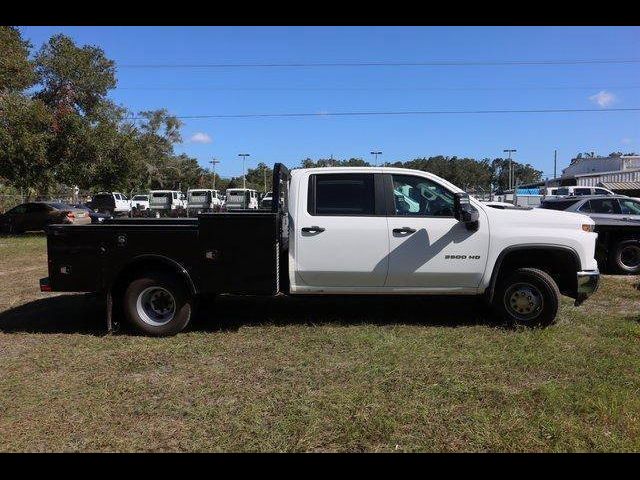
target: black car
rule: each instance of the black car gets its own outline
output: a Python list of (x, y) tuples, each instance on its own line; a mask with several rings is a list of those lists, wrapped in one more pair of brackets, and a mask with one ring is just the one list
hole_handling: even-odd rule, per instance
[(106, 219), (112, 218), (110, 214), (100, 213), (95, 211), (86, 204), (71, 204), (74, 208), (86, 211), (91, 219), (91, 223), (102, 223)]

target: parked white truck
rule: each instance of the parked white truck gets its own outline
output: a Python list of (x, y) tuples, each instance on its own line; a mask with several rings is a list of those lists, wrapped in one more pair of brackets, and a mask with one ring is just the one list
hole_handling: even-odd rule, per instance
[(40, 281), (44, 291), (104, 291), (124, 317), (136, 327), (149, 335), (171, 335), (183, 330), (190, 321), (197, 296), (223, 294), (362, 295), (467, 295), (481, 297), (492, 306), (496, 314), (509, 322), (527, 326), (545, 326), (554, 322), (563, 293), (580, 303), (597, 289), (599, 274), (594, 254), (596, 238), (593, 221), (584, 215), (541, 209), (498, 209), (482, 204), (445, 180), (426, 172), (392, 168), (343, 167), (289, 170), (277, 163), (274, 169), (273, 209), (210, 214), (191, 219), (156, 222), (132, 219), (79, 227), (55, 226), (49, 230), (49, 277)]
[(225, 205), (227, 210), (258, 209), (258, 195), (257, 191), (252, 189), (233, 188), (226, 190), (226, 201)]
[(218, 190), (208, 189), (191, 189), (187, 191), (187, 211), (189, 216), (198, 215), (196, 214), (215, 212), (219, 211), (222, 204), (221, 196)]
[(177, 216), (186, 210), (187, 203), (182, 192), (173, 190), (151, 190), (149, 196), (149, 216), (154, 218)]

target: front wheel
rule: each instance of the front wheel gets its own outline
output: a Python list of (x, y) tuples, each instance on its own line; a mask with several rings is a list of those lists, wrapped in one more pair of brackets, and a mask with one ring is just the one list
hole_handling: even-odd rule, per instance
[(510, 324), (532, 327), (539, 326), (548, 326), (555, 322), (560, 303), (560, 293), (556, 282), (544, 271), (533, 268), (519, 268), (499, 282), (493, 300), (493, 308)]
[(174, 335), (186, 328), (191, 319), (192, 313), (193, 299), (181, 281), (173, 275), (162, 273), (152, 273), (131, 281), (124, 294), (124, 313), (129, 322), (145, 334), (155, 336), (165, 336)]

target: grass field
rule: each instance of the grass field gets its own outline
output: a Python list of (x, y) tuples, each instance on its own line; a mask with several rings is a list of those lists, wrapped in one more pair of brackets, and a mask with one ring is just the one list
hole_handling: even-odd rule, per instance
[(623, 451), (640, 451), (640, 294), (637, 277), (604, 277), (600, 291), (580, 308), (564, 298), (558, 324), (545, 330), (509, 330), (487, 321), (474, 301), (456, 299), (384, 298), (340, 299), (218, 299), (200, 314), (189, 331), (172, 338), (154, 339), (125, 333), (104, 336), (103, 306), (94, 296), (40, 294), (37, 279), (46, 275), (45, 238), (36, 235), (19, 238), (0, 237), (0, 450), (5, 451)]

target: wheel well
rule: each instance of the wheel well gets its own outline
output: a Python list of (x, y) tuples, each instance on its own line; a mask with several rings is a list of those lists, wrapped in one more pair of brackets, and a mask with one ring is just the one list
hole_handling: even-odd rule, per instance
[(174, 275), (182, 281), (186, 289), (192, 294), (197, 294), (196, 289), (191, 279), (186, 271), (178, 264), (168, 259), (160, 257), (156, 258), (145, 258), (136, 260), (124, 267), (116, 276), (111, 284), (111, 290), (114, 300), (119, 300), (122, 296), (127, 286), (132, 280), (150, 272), (159, 272)]
[(580, 269), (580, 263), (576, 253), (572, 250), (554, 247), (545, 248), (541, 247), (538, 248), (530, 248), (514, 249), (507, 252), (497, 260), (492, 280), (491, 294), (500, 280), (518, 268), (536, 268), (547, 273), (553, 278), (562, 294), (570, 296), (575, 296), (577, 292), (577, 279), (576, 274)]

